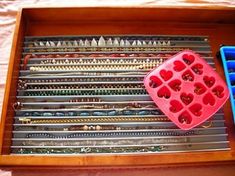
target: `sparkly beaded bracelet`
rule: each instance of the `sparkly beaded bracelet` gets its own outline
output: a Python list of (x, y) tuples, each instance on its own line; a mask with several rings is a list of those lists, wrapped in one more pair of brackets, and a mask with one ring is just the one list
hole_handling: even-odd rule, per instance
[(115, 147), (101, 148), (97, 148), (93, 147), (93, 148), (88, 147), (76, 148), (34, 148), (30, 149), (26, 148), (17, 149), (15, 152), (19, 154), (71, 154), (90, 153), (131, 153), (150, 152), (160, 152), (165, 150), (167, 148), (163, 146), (155, 146), (145, 147), (147, 146), (142, 147), (138, 146), (139, 147), (135, 147), (131, 146), (133, 147)]
[(66, 141), (54, 141), (56, 140), (51, 141), (45, 140), (47, 141), (37, 141), (27, 140), (22, 142), (22, 145), (25, 146), (97, 146), (101, 145), (105, 146), (110, 145), (137, 145), (156, 144), (163, 143), (167, 144), (172, 143), (184, 143), (188, 141), (188, 139), (187, 137), (184, 137), (180, 138), (155, 138), (135, 139), (118, 139), (93, 140), (80, 140), (70, 141), (72, 140)]
[(103, 71), (108, 70), (106, 71), (115, 70), (140, 70), (151, 69), (160, 65), (162, 64), (160, 63), (156, 64), (152, 64), (134, 65), (94, 65), (88, 65), (84, 66), (80, 65), (73, 65), (69, 66), (65, 65), (61, 66), (32, 66), (29, 68), (31, 72), (32, 71), (68, 71), (79, 71), (96, 70), (100, 71), (99, 70)]

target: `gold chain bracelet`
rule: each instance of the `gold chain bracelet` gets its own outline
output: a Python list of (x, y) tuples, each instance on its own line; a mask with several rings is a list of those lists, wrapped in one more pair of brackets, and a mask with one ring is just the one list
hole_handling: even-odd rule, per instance
[(156, 121), (165, 122), (169, 121), (169, 119), (165, 117), (117, 117), (99, 118), (88, 118), (70, 119), (34, 119), (23, 117), (24, 118), (19, 118), (19, 122), (20, 121), (25, 124), (36, 124), (53, 123), (88, 123), (92, 122), (96, 123), (116, 122), (152, 122)]

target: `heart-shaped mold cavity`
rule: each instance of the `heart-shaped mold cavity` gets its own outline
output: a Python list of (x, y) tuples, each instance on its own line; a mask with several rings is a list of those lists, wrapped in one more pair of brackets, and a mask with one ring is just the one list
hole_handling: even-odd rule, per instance
[(188, 70), (184, 72), (182, 76), (182, 79), (186, 81), (193, 81), (194, 80), (194, 76), (192, 72), (189, 70)]
[(163, 98), (169, 99), (171, 95), (171, 93), (169, 89), (165, 86), (164, 86), (160, 88), (157, 93), (158, 97)]
[(172, 81), (168, 84), (171, 89), (177, 92), (181, 90), (181, 81), (177, 79)]
[(195, 58), (193, 55), (188, 54), (184, 54), (182, 57), (184, 62), (188, 65), (190, 65), (194, 62)]
[(212, 89), (212, 91), (216, 97), (217, 96), (218, 98), (222, 98), (224, 95), (224, 88), (221, 86), (216, 86), (216, 87)]
[(206, 92), (206, 87), (201, 83), (195, 83), (194, 86), (195, 87), (194, 92), (198, 95), (200, 95)]
[(150, 80), (149, 85), (151, 88), (156, 88), (162, 84), (162, 81), (156, 76), (152, 75), (149, 80)]
[(183, 112), (183, 113), (179, 115), (178, 120), (181, 124), (191, 124), (192, 120), (192, 118), (190, 114), (186, 111)]
[(160, 71), (160, 75), (164, 81), (167, 81), (172, 78), (173, 74), (173, 72), (171, 71), (167, 71), (163, 69), (163, 70)]
[(174, 64), (175, 65), (173, 69), (178, 72), (179, 72), (185, 69), (187, 67), (184, 65), (185, 64), (180, 61), (175, 61)]
[(215, 99), (211, 93), (207, 93), (203, 98), (203, 102), (205, 105), (209, 105), (208, 104), (212, 106), (215, 104)]
[(206, 85), (206, 86), (210, 88), (211, 87), (215, 84), (215, 78), (211, 76), (212, 77), (206, 76), (205, 77), (204, 75), (203, 80)]
[(196, 116), (201, 116), (202, 112), (202, 105), (197, 103), (193, 105), (188, 109)]
[(186, 105), (188, 105), (192, 102), (194, 97), (193, 94), (190, 93), (188, 94), (184, 92), (180, 95), (180, 97), (181, 101)]
[(203, 65), (201, 64), (194, 64), (196, 65), (192, 66), (192, 69), (195, 74), (201, 75), (203, 72)]
[(170, 100), (170, 105), (171, 105), (169, 109), (171, 112), (176, 113), (183, 109), (183, 108), (182, 104), (178, 101), (176, 100), (172, 100), (171, 102)]

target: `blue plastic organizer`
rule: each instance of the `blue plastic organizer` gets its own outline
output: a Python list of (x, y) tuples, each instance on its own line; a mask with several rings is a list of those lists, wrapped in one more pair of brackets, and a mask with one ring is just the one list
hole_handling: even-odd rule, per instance
[(221, 47), (220, 50), (222, 60), (225, 74), (227, 83), (230, 93), (230, 98), (232, 109), (234, 121), (235, 123), (235, 46), (223, 46), (225, 47)]

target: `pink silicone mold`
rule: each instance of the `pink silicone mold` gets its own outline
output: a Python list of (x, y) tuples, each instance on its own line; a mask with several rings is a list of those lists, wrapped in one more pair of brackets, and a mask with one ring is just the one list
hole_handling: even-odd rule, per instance
[(144, 82), (147, 91), (157, 106), (180, 128), (184, 130), (188, 130), (204, 122), (220, 109), (229, 97), (229, 92), (225, 83), (213, 69), (212, 67), (207, 64), (205, 60), (195, 53), (189, 50), (186, 50), (177, 54), (163, 63), (163, 64), (153, 70), (145, 77)]

